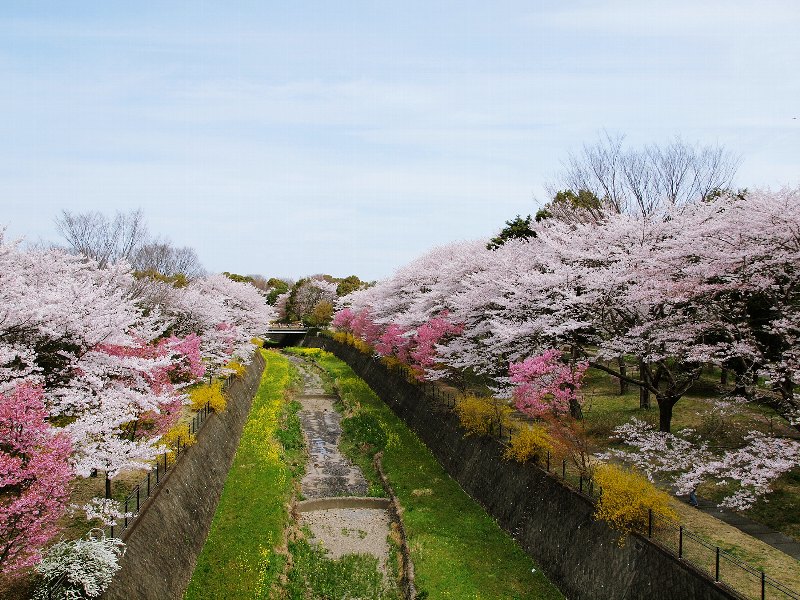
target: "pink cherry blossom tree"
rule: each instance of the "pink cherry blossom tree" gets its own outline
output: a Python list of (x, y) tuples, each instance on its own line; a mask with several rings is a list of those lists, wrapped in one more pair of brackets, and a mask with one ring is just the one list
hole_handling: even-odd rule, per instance
[(39, 559), (41, 547), (56, 533), (55, 522), (65, 511), (68, 499), (68, 483), (73, 474), (68, 461), (72, 448), (69, 437), (49, 425), (41, 387), (22, 384), (10, 392), (0, 393), (0, 571), (8, 572), (34, 564)]
[(582, 384), (582, 377), (588, 367), (587, 363), (570, 364), (561, 361), (561, 351), (550, 349), (539, 355), (530, 357), (519, 363), (511, 363), (509, 367), (510, 382), (514, 384), (513, 397), (516, 407), (522, 412), (538, 418), (550, 413), (556, 415), (571, 413), (575, 415), (578, 411), (579, 401), (579, 391)]

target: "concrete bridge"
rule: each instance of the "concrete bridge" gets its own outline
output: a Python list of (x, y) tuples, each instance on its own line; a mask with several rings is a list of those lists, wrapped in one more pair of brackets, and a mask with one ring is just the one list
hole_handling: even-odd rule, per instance
[(297, 345), (302, 341), (306, 334), (310, 329), (300, 325), (276, 325), (271, 326), (264, 332), (263, 336), (268, 345), (276, 345), (279, 347), (283, 347)]

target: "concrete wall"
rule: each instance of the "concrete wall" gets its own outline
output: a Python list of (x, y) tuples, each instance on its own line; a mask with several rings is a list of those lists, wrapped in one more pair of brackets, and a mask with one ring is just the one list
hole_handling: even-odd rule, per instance
[(121, 568), (103, 597), (107, 600), (158, 599), (182, 598), (192, 574), (196, 560), (204, 544), (230, 468), (265, 365), (261, 354), (257, 352), (244, 377), (234, 380), (227, 390), (228, 405), (224, 413), (211, 415), (198, 433), (198, 441), (181, 456), (140, 516), (122, 538), (126, 541), (126, 552), (121, 562)]
[(457, 419), (452, 413), (439, 409), (415, 386), (389, 371), (379, 362), (350, 347), (324, 337), (308, 336), (304, 345), (321, 347), (332, 352), (347, 363), (427, 445), (441, 464), (469, 495), (479, 502), (540, 566), (569, 599), (620, 600), (624, 599), (673, 600), (680, 599), (713, 600), (736, 598), (703, 574), (640, 536), (631, 536), (624, 547), (617, 545), (618, 534), (592, 518), (593, 506), (587, 498), (573, 491), (534, 465), (521, 465), (501, 459), (502, 447), (496, 440), (464, 436)]

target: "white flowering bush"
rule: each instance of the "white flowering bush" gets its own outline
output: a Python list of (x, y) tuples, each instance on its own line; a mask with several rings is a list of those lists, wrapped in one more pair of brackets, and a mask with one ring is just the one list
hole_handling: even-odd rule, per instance
[(62, 541), (55, 544), (46, 552), (44, 558), (35, 568), (43, 580), (33, 596), (34, 600), (56, 599), (61, 600), (81, 600), (99, 597), (105, 590), (120, 567), (119, 562), (124, 553), (124, 543), (118, 538), (106, 538), (102, 530), (94, 529), (84, 538), (73, 541)]
[(74, 508), (83, 510), (86, 515), (86, 520), (91, 521), (97, 519), (105, 526), (113, 526), (120, 520), (126, 518), (130, 518), (134, 516), (133, 512), (125, 512), (121, 510), (121, 502), (112, 499), (98, 498), (92, 498), (90, 502), (81, 506), (74, 506)]

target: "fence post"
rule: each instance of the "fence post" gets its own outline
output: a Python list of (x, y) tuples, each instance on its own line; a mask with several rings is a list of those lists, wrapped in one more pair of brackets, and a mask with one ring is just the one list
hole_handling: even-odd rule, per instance
[(566, 477), (566, 459), (562, 459), (562, 479), (565, 479)]
[(140, 485), (137, 485), (136, 490), (136, 509), (137, 513), (139, 512), (140, 508)]
[(717, 545), (716, 549), (716, 553), (715, 574), (715, 582), (719, 582), (720, 574), (720, 549)]
[(683, 527), (681, 524), (679, 527), (679, 546), (678, 559), (682, 558), (683, 552)]
[(766, 587), (765, 586), (766, 582), (765, 581), (766, 577), (765, 575), (765, 571), (761, 571), (761, 600), (765, 600), (766, 594), (765, 596), (765, 591)]
[(652, 539), (653, 519), (653, 513), (652, 508), (648, 508), (648, 537)]
[(151, 492), (151, 471), (148, 471), (147, 476), (147, 496), (149, 499)]
[(127, 528), (128, 524), (128, 513), (129, 503), (128, 498), (126, 498), (124, 506), (124, 510), (125, 514), (124, 519), (124, 528)]
[(159, 482), (159, 470), (160, 472), (159, 463), (157, 459), (156, 464), (156, 484), (160, 483)]

